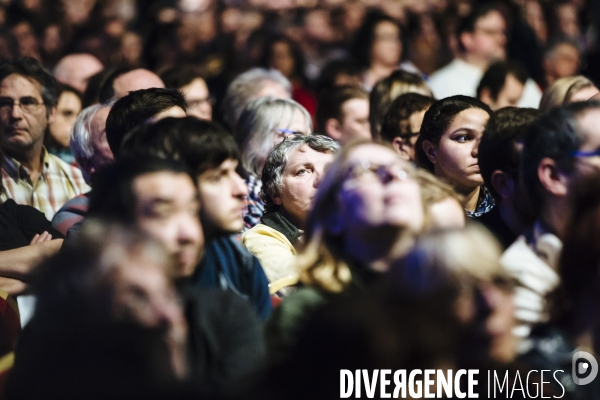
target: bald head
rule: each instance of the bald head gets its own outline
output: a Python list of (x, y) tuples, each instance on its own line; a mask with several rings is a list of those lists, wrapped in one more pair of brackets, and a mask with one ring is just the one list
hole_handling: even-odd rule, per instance
[(54, 75), (57, 80), (65, 84), (69, 85), (83, 93), (87, 86), (87, 82), (88, 78), (97, 73), (103, 69), (103, 65), (97, 58), (92, 55), (83, 53), (71, 54), (64, 57), (59, 61), (54, 70)]
[(117, 77), (114, 81), (113, 86), (115, 99), (120, 99), (132, 91), (153, 88), (165, 88), (165, 85), (158, 75), (146, 69), (139, 68), (125, 73)]

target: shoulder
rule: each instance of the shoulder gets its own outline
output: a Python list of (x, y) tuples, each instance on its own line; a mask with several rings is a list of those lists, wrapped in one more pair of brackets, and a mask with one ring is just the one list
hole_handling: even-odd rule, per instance
[(51, 168), (61, 171), (65, 175), (71, 178), (83, 181), (83, 174), (79, 168), (69, 164), (64, 161), (55, 155), (48, 153), (46, 159), (49, 164)]
[(257, 241), (276, 242), (280, 242), (287, 245), (293, 249), (292, 245), (286, 237), (282, 233), (275, 229), (263, 224), (257, 224), (252, 228), (244, 233), (241, 237), (242, 242), (244, 245), (248, 245), (256, 243)]

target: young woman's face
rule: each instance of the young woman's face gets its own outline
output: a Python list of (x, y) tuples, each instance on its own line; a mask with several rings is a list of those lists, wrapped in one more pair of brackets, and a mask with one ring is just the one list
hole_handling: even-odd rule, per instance
[(372, 228), (388, 226), (406, 227), (414, 231), (418, 231), (422, 228), (424, 217), (420, 188), (417, 182), (413, 177), (413, 166), (401, 159), (393, 150), (377, 144), (365, 144), (354, 149), (348, 156), (348, 172), (341, 189), (339, 197), (339, 204), (340, 220), (347, 235), (358, 234)]
[(442, 135), (438, 144), (433, 147), (431, 152), (427, 152), (428, 157), (434, 165), (435, 175), (455, 187), (466, 189), (481, 186), (483, 182), (478, 163), (478, 147), (484, 130), (489, 118), (489, 114), (483, 110), (475, 108), (469, 108), (457, 114), (448, 128)]
[(372, 62), (380, 63), (390, 67), (397, 66), (400, 62), (402, 51), (402, 44), (400, 40), (400, 32), (397, 25), (388, 21), (383, 21), (376, 26), (374, 33), (373, 42), (371, 50), (371, 58)]

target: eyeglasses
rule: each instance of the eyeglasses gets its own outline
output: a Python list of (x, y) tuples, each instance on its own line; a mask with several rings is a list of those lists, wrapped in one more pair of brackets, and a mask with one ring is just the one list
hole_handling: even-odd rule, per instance
[(40, 105), (46, 104), (32, 97), (23, 97), (16, 101), (10, 98), (0, 98), (0, 113), (5, 114), (10, 113), (15, 105), (19, 105), (22, 111), (29, 113), (35, 112)]
[(592, 151), (584, 152), (586, 151), (575, 151), (571, 153), (571, 156), (576, 157), (582, 157), (584, 158), (596, 156), (600, 156), (600, 149)]
[(286, 136), (289, 135), (302, 135), (305, 133), (301, 131), (296, 131), (289, 129), (283, 128), (279, 128), (278, 127), (277, 132)]
[[(384, 185), (389, 183), (396, 179), (403, 181), (407, 179), (412, 172), (412, 171), (406, 169), (404, 165), (398, 164), (381, 165), (368, 161), (370, 160), (361, 160), (349, 168), (348, 177), (353, 179), (345, 181), (348, 182), (355, 182), (368, 180), (374, 178)], [(352, 185), (348, 185), (344, 184), (345, 188), (351, 188)]]

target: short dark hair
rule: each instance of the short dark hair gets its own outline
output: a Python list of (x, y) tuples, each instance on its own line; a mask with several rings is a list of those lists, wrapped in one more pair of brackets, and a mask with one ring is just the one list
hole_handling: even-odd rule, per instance
[(41, 63), (32, 57), (24, 57), (5, 61), (0, 64), (0, 82), (10, 75), (17, 74), (35, 81), (41, 86), (41, 96), (48, 112), (57, 104), (58, 97), (57, 92), (57, 82), (53, 75), (43, 67)]
[(451, 124), (455, 117), (462, 111), (473, 108), (482, 110), (486, 112), (491, 116), (493, 114), (490, 108), (482, 102), (472, 97), (457, 95), (439, 100), (432, 104), (424, 116), (419, 137), (415, 145), (415, 158), (418, 166), (432, 172), (434, 171), (434, 166), (425, 153), (423, 149), (423, 142), (426, 140), (435, 145), (439, 143), (441, 137)]
[(339, 75), (344, 75), (355, 76), (360, 78), (362, 74), (362, 70), (361, 68), (354, 59), (347, 58), (337, 59), (331, 61), (324, 65), (315, 84), (315, 91), (318, 96), (323, 90), (335, 86), (335, 82)]
[(459, 46), (462, 51), (466, 50), (465, 49), (460, 38), (461, 34), (466, 32), (471, 33), (475, 32), (475, 27), (479, 19), (494, 11), (498, 12), (503, 15), (504, 19), (506, 20), (505, 12), (497, 2), (488, 2), (474, 6), (472, 10), (468, 15), (461, 19), (457, 25), (457, 34)]
[(325, 126), (328, 119), (333, 118), (341, 122), (343, 118), (342, 108), (344, 103), (349, 100), (357, 98), (362, 99), (369, 100), (369, 96), (368, 92), (361, 88), (349, 85), (342, 86), (334, 86), (324, 91), (319, 97), (318, 105), (316, 113), (317, 132), (324, 134), (326, 134)]
[(86, 88), (83, 94), (83, 108), (86, 108), (90, 106), (100, 102), (99, 95), (100, 97), (100, 91), (105, 81), (109, 76), (113, 72), (109, 69), (104, 69), (88, 78)]
[(101, 86), (98, 93), (98, 99), (100, 103), (105, 103), (111, 100), (115, 97), (114, 84), (115, 80), (122, 75), (123, 75), (134, 70), (136, 68), (128, 67), (121, 67), (113, 70), (106, 76), (102, 82)]
[(387, 112), (392, 101), (402, 94), (412, 92), (414, 92), (433, 97), (433, 93), (423, 78), (416, 74), (400, 69), (395, 71), (387, 77), (378, 81), (371, 90), (370, 95), (370, 113), (369, 118), (371, 130), (373, 138), (379, 138), (380, 131), (380, 127), (383, 117)]
[[(93, 175), (93, 190), (90, 196), (89, 207), (86, 218), (96, 218), (103, 221), (117, 222), (124, 224), (133, 224), (135, 220), (135, 212), (137, 201), (133, 186), (135, 179), (142, 175), (160, 172), (185, 173), (189, 174), (188, 170), (184, 165), (173, 160), (154, 157), (125, 157), (103, 168)], [(195, 181), (190, 175), (191, 180)]]
[(160, 78), (164, 83), (167, 88), (178, 89), (189, 84), (196, 79), (205, 79), (199, 68), (193, 66), (187, 65), (180, 66), (176, 66), (169, 68), (160, 74)]
[(410, 132), (410, 125), (409, 118), (415, 113), (428, 109), (436, 100), (433, 98), (416, 93), (406, 93), (401, 95), (392, 102), (387, 112), (383, 117), (381, 129), (381, 140), (392, 143), (394, 138), (418, 132)]
[(548, 157), (554, 160), (560, 170), (566, 173), (570, 173), (574, 170), (575, 158), (573, 153), (579, 150), (584, 140), (584, 133), (577, 127), (577, 119), (580, 114), (591, 109), (600, 108), (600, 101), (586, 101), (573, 103), (554, 108), (540, 117), (530, 128), (525, 138), (521, 160), (521, 175), (531, 203), (537, 205), (544, 205), (545, 193), (538, 176), (538, 167), (542, 159)]
[(538, 109), (528, 108), (507, 107), (499, 110), (495, 113), (495, 117), (489, 122), (479, 145), (478, 152), (478, 161), (485, 184), (497, 202), (502, 200), (497, 192), (491, 182), (491, 178), (494, 171), (499, 170), (508, 174), (514, 179), (518, 178), (520, 152), (517, 147), (517, 144), (522, 143), (530, 127), (542, 113)]
[(133, 157), (157, 157), (177, 160), (185, 164), (189, 170), (197, 176), (210, 169), (218, 168), (226, 159), (240, 160), (239, 150), (233, 138), (222, 126), (215, 122), (202, 120), (189, 116), (184, 118), (166, 118), (154, 124), (141, 126), (131, 131), (123, 141), (121, 150), (124, 156)]
[(118, 157), (121, 143), (124, 137), (129, 131), (137, 126), (146, 122), (154, 116), (172, 107), (179, 107), (186, 111), (187, 109), (187, 104), (182, 93), (174, 89), (152, 88), (133, 91), (115, 102), (110, 111), (106, 123), (106, 135), (109, 146), (115, 157)]
[(477, 98), (480, 99), (482, 90), (485, 88), (489, 90), (491, 98), (495, 101), (497, 100), (498, 96), (505, 84), (508, 75), (513, 75), (517, 80), (523, 84), (526, 83), (528, 76), (526, 71), (522, 65), (515, 61), (500, 61), (491, 65), (483, 75), (477, 88)]

